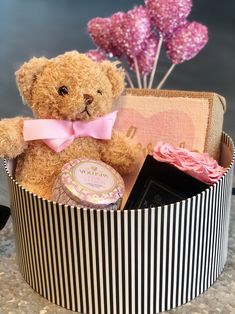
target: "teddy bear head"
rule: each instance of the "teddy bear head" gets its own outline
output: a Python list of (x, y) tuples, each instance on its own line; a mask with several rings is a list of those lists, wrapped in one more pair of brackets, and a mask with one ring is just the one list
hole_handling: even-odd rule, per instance
[(33, 58), (26, 63), (24, 63), (16, 73), (16, 80), (21, 95), (23, 99), (32, 110), (36, 117), (46, 119), (81, 120), (89, 121), (107, 114), (112, 110), (113, 103), (123, 90), (124, 86), (124, 72), (116, 67), (116, 65), (108, 61), (104, 61), (99, 63), (93, 61), (85, 55), (75, 51), (71, 51), (52, 59), (48, 59), (44, 57), (38, 58)]

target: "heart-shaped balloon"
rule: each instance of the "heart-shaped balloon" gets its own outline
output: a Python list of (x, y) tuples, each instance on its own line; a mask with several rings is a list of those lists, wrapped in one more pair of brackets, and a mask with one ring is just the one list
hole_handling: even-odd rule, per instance
[(192, 4), (192, 0), (145, 0), (145, 3), (150, 15), (153, 22), (158, 31), (159, 31), (163, 34), (172, 33), (188, 16), (191, 10)]
[(96, 62), (100, 62), (105, 60), (107, 59), (105, 54), (101, 51), (97, 49), (92, 49), (94, 50), (90, 50), (85, 53), (87, 57), (88, 56), (91, 59)]
[[(140, 74), (142, 75), (146, 75), (150, 74), (153, 68), (154, 62), (156, 57), (157, 47), (158, 49), (159, 38), (157, 38), (155, 34), (152, 34), (144, 43), (142, 51), (136, 57), (137, 62), (139, 67)], [(133, 59), (129, 58), (128, 57), (128, 62), (131, 68), (134, 69), (134, 63)]]
[(172, 60), (173, 64), (177, 64), (182, 63), (187, 60), (189, 60), (196, 56), (204, 47), (208, 41), (208, 31), (207, 27), (197, 22), (188, 22), (176, 29), (172, 36), (168, 38), (165, 44), (166, 49), (168, 57)]
[(111, 18), (111, 35), (113, 43), (124, 53), (129, 57), (133, 58), (140, 53), (143, 48), (143, 44), (150, 35), (151, 28), (150, 19), (148, 12), (145, 7), (141, 6), (132, 9), (126, 13), (121, 12), (114, 14)]
[(109, 18), (104, 18), (96, 17), (89, 21), (87, 26), (88, 32), (96, 45), (107, 53), (113, 55), (111, 56), (120, 57), (121, 53), (119, 49), (113, 44), (111, 36), (111, 19)]

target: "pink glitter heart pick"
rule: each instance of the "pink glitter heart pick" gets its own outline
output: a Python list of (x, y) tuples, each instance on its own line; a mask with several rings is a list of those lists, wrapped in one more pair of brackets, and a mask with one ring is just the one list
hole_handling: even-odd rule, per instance
[(99, 48), (103, 50), (107, 53), (112, 55), (113, 56), (120, 57), (121, 53), (119, 49), (114, 45), (111, 39), (111, 19), (109, 18), (104, 18), (96, 17), (89, 21), (87, 26), (88, 32), (90, 35), (93, 41)]
[(110, 25), (111, 23), (110, 18), (104, 18), (96, 17), (89, 21), (87, 26), (88, 32), (92, 38), (95, 44), (102, 49), (107, 52), (110, 52)]
[(204, 47), (208, 41), (208, 31), (207, 27), (197, 22), (188, 22), (178, 28), (177, 28), (175, 32), (169, 37), (165, 43), (167, 53), (168, 57), (172, 60), (173, 64), (177, 64), (182, 63), (187, 60), (189, 60), (196, 56)]
[[(152, 34), (146, 41), (141, 52), (136, 57), (138, 63), (139, 69), (141, 75), (146, 75), (150, 74), (153, 68), (154, 63), (158, 46), (159, 41), (159, 37), (158, 39), (155, 34)], [(134, 69), (134, 63), (133, 59), (129, 58), (128, 57), (128, 61), (131, 68)]]
[(113, 43), (118, 47), (128, 56), (132, 58), (139, 54), (142, 50), (142, 46), (145, 41), (150, 35), (151, 27), (150, 22), (150, 18), (147, 11), (143, 6), (139, 6), (125, 13), (120, 12), (115, 14), (111, 18), (111, 35)]
[(124, 48), (123, 50), (124, 42), (124, 38), (123, 40), (124, 34), (123, 36), (124, 28), (124, 16), (127, 14), (123, 12), (118, 12), (114, 14), (111, 17), (110, 37), (112, 42), (114, 46), (118, 47), (121, 53), (124, 53)]
[(96, 62), (100, 62), (105, 60), (107, 59), (105, 54), (99, 50), (97, 49), (92, 49), (94, 50), (90, 50), (85, 53), (87, 57), (88, 56), (91, 59)]
[(192, 4), (192, 0), (145, 0), (145, 3), (151, 17), (153, 23), (157, 29), (159, 31), (163, 34), (172, 33), (176, 27), (178, 27), (188, 16), (191, 10)]

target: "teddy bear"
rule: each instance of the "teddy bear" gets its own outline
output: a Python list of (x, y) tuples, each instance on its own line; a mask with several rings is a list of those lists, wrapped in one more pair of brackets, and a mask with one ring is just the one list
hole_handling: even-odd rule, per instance
[[(16, 73), (16, 80), (22, 100), (31, 108), (37, 124), (43, 122), (52, 123), (51, 128), (54, 133), (61, 132), (60, 126), (56, 127), (53, 123), (64, 121), (71, 123), (78, 121), (82, 123), (91, 123), (104, 117), (111, 113), (113, 105), (124, 89), (124, 71), (115, 64), (109, 61), (95, 62), (85, 55), (76, 51), (70, 51), (51, 59), (43, 57), (34, 57), (22, 65)], [(8, 119), (1, 119), (0, 124), (0, 157), (9, 158), (16, 158), (16, 168), (15, 175), (16, 181), (29, 191), (50, 200), (52, 196), (52, 190), (55, 180), (64, 164), (71, 160), (79, 158), (87, 158), (95, 160), (101, 160), (114, 168), (122, 175), (127, 174), (134, 170), (138, 162), (138, 152), (135, 144), (131, 142), (124, 134), (112, 129), (110, 139), (97, 138), (92, 136), (77, 136), (62, 151), (55, 151), (47, 144), (46, 140), (38, 139), (31, 140), (25, 139), (25, 126), (32, 118), (16, 117)], [(37, 130), (44, 132), (43, 125), (36, 125)]]

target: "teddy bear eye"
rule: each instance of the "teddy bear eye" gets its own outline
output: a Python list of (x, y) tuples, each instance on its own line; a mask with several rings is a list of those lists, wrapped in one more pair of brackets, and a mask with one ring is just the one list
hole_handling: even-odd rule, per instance
[(98, 92), (101, 96), (102, 95), (102, 91), (101, 90), (97, 90), (97, 94)]
[(66, 96), (64, 95), (68, 94), (68, 88), (65, 86), (61, 86), (60, 88), (59, 86), (58, 93), (60, 96)]

